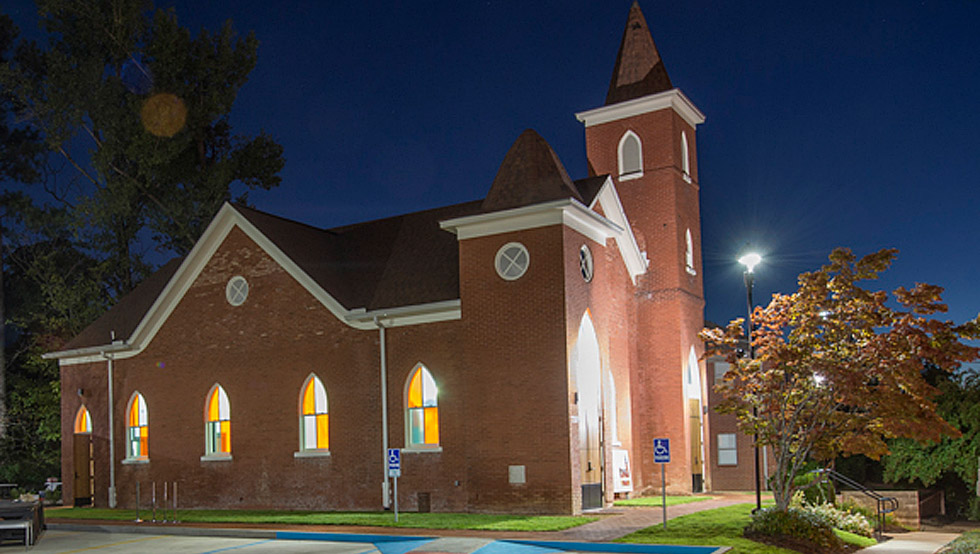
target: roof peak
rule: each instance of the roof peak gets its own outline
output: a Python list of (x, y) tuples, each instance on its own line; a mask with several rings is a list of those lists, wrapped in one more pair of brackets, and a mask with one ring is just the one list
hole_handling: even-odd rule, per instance
[(562, 198), (574, 197), (580, 200), (580, 195), (568, 175), (560, 160), (548, 143), (534, 129), (526, 129), (515, 141), (505, 156), (491, 187), (482, 205), (483, 211), (493, 211), (519, 207)]
[(605, 104), (609, 105), (669, 90), (673, 88), (638, 2), (634, 1), (630, 9), (613, 72)]

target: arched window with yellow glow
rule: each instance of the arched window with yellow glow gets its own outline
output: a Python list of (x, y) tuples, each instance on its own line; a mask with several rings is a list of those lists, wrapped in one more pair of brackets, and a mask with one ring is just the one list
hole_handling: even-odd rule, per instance
[(409, 376), (407, 391), (407, 443), (409, 448), (426, 448), (439, 447), (439, 428), (438, 405), (437, 399), (438, 391), (435, 381), (425, 366), (419, 364)]
[(311, 374), (307, 379), (303, 387), (301, 397), (300, 431), (301, 451), (327, 450), (329, 446), (329, 421), (327, 395), (324, 386), (319, 378)]
[(92, 430), (91, 415), (84, 405), (79, 408), (77, 412), (74, 424), (74, 434), (91, 434)]
[(130, 400), (127, 412), (127, 450), (126, 457), (129, 459), (144, 459), (148, 457), (148, 423), (146, 403), (142, 395), (138, 392), (134, 392)]
[(206, 422), (206, 455), (215, 456), (230, 455), (231, 451), (230, 426), (230, 404), (227, 394), (221, 386), (217, 384), (212, 387), (207, 397), (205, 416)]

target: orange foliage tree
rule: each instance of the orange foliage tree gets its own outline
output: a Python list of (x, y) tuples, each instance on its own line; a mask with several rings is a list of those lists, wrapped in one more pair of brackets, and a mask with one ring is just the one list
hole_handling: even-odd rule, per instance
[(948, 311), (941, 298), (942, 287), (920, 283), (909, 289), (901, 287), (891, 293), (864, 289), (861, 283), (875, 279), (890, 266), (898, 251), (889, 248), (858, 259), (849, 249), (835, 249), (830, 256), (830, 263), (817, 271), (800, 274), (798, 291), (790, 295), (775, 294), (768, 306), (756, 308), (752, 316), (754, 360), (738, 356), (737, 345), (745, 340), (740, 318), (723, 329), (705, 329), (701, 334), (714, 352), (726, 352), (731, 368), (716, 389), (723, 398), (716, 410), (737, 415), (740, 432), (759, 437), (757, 446), (769, 446), (776, 460), (770, 483), (778, 510), (786, 510), (797, 487), (793, 481), (809, 458), (827, 462), (838, 455), (862, 454), (876, 459), (888, 452), (886, 439), (901, 437), (935, 441), (944, 435), (956, 436), (959, 432), (937, 414), (934, 400), (938, 392), (922, 376), (927, 365), (952, 373), (961, 363), (977, 359), (979, 350), (962, 340), (980, 337), (980, 317), (961, 325), (932, 317)]

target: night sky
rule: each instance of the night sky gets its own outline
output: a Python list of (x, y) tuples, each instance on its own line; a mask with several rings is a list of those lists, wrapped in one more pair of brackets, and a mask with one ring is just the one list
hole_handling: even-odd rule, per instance
[[(757, 271), (756, 300), (765, 302), (773, 291), (792, 292), (797, 273), (819, 267), (833, 247), (846, 246), (861, 255), (887, 246), (901, 249), (898, 260), (880, 285), (888, 289), (921, 281), (946, 286), (951, 320), (964, 321), (980, 312), (977, 217), (980, 199), (980, 1), (907, 2), (670, 2), (645, 0), (640, 3), (672, 81), (708, 118), (698, 131), (706, 318), (721, 324), (746, 312), (738, 251), (750, 242), (767, 256)], [(182, 25), (216, 30), (229, 17), (240, 32), (254, 31), (260, 41), (258, 64), (239, 96), (231, 120), (238, 133), (270, 132), (286, 149), (282, 185), (273, 191), (250, 194), (256, 208), (325, 228), (484, 197), (507, 150), (522, 130), (534, 127), (552, 146), (574, 179), (586, 176), (584, 132), (574, 113), (603, 105), (630, 1), (436, 2), (303, 2), (236, 1), (156, 3), (175, 7)], [(1, 9), (13, 16), (25, 35), (37, 36), (33, 3), (7, 0)]]

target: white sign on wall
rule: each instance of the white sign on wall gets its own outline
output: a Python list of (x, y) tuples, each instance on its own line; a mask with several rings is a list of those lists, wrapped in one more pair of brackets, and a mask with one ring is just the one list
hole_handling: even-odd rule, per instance
[(623, 449), (613, 449), (612, 454), (613, 470), (614, 474), (613, 489), (613, 493), (633, 492), (631, 465), (630, 465), (628, 451)]

